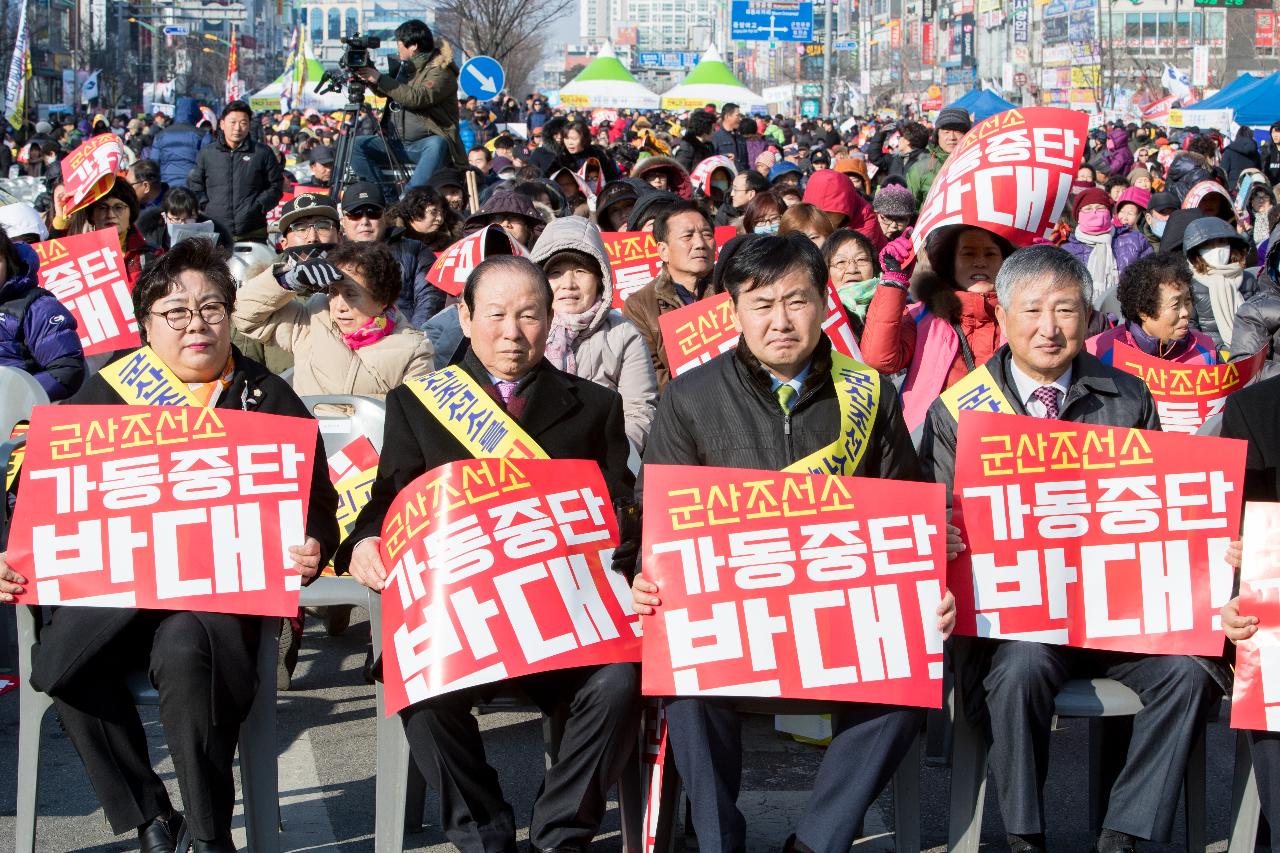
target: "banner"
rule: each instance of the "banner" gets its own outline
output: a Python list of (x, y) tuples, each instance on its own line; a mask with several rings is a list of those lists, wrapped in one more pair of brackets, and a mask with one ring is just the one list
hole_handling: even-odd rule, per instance
[(15, 130), (20, 130), (26, 121), (26, 89), (32, 74), (32, 68), (30, 54), (30, 35), (27, 18), (27, 4), (25, 0), (20, 5), (19, 20), (6, 84), (5, 101), (5, 115), (8, 122)]
[(360, 512), (368, 502), (379, 464), (379, 456), (368, 436), (359, 436), (351, 441), (341, 450), (328, 457), (330, 479), (338, 494), (339, 500), (337, 516), (342, 541), (349, 535)]
[(439, 254), (427, 274), (428, 282), (452, 296), (460, 296), (471, 271), (489, 256), (512, 255), (528, 258), (528, 250), (499, 226), (491, 225), (459, 240)]
[(917, 252), (923, 252), (926, 237), (937, 228), (960, 224), (982, 227), (1010, 240), (1015, 246), (1028, 246), (1037, 238), (1049, 238), (1070, 195), (1072, 185), (1084, 151), (1089, 119), (1082, 113), (1048, 106), (1003, 111), (973, 126), (942, 167), (923, 204), (912, 238)]
[(663, 606), (644, 620), (642, 691), (647, 695), (725, 695), (869, 702), (929, 707), (941, 706), (942, 646), (935, 611), (944, 593), (946, 519), (945, 490), (938, 484), (707, 467), (649, 465), (645, 470), (643, 558), (644, 576), (658, 585)]
[(1231, 707), (1231, 727), (1241, 729), (1280, 731), (1280, 503), (1248, 502), (1244, 511), (1243, 547), (1238, 606), (1240, 615), (1258, 617), (1257, 631), (1252, 637), (1238, 643), (1235, 650), (1235, 674)]
[(30, 581), (17, 603), (199, 611), (286, 617), (296, 615), (301, 581), (287, 548), (303, 544), (317, 427), (314, 420), (231, 410), (184, 407), (61, 405), (34, 408), (7, 560)]
[(1217, 611), (1230, 597), (1233, 573), (1224, 560), (1225, 549), (1238, 531), (1246, 442), (1229, 439), (1174, 434), (974, 411), (961, 411), (956, 458), (953, 523), (960, 527), (968, 549), (949, 565), (949, 586), (958, 601), (957, 633), (1135, 653), (1220, 655), (1223, 641)]
[(1139, 378), (1145, 382), (1156, 403), (1162, 429), (1167, 432), (1195, 433), (1208, 420), (1221, 412), (1227, 396), (1245, 386), (1259, 371), (1266, 357), (1265, 349), (1249, 358), (1225, 364), (1208, 365), (1175, 363), (1149, 355), (1124, 343), (1116, 343), (1113, 348), (1112, 364), (1116, 368)]
[[(723, 353), (736, 347), (739, 336), (731, 296), (726, 292), (660, 315), (659, 324), (671, 376), (677, 377)], [(855, 359), (861, 360), (860, 349), (834, 286), (828, 282), (827, 316), (822, 325), (836, 351)]]
[(476, 459), (445, 464), (415, 479), (393, 501), (382, 530), (381, 557), (390, 570), (381, 598), (385, 711), (389, 717), (404, 707), (451, 691), (538, 672), (640, 660), (639, 621), (631, 612), (631, 595), (626, 578), (609, 567), (619, 537), (611, 500), (597, 465), (583, 460)]
[[(628, 297), (635, 291), (646, 285), (661, 272), (663, 265), (651, 233), (640, 231), (636, 232), (601, 232), (614, 277), (613, 307), (620, 310)], [(736, 235), (736, 229), (732, 226), (718, 226), (713, 230), (717, 256), (721, 247)]]
[(137, 347), (141, 342), (117, 230), (112, 226), (97, 231), (36, 243), (32, 247), (40, 259), (38, 284), (52, 293), (71, 313), (75, 321), (85, 355), (89, 356)]
[(106, 195), (110, 190), (125, 158), (123, 144), (114, 133), (104, 133), (90, 138), (69, 154), (62, 163), (67, 215), (84, 208)]

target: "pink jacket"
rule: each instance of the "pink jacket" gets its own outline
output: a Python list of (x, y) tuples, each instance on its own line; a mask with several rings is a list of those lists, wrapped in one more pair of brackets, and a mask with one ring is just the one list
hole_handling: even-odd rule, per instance
[[(1086, 350), (1108, 365), (1112, 365), (1113, 348), (1116, 342), (1123, 343), (1136, 349), (1141, 349), (1126, 325), (1121, 325), (1086, 340)], [(1212, 340), (1208, 335), (1193, 329), (1188, 333), (1191, 338), (1190, 344), (1178, 354), (1167, 359), (1172, 362), (1179, 363), (1212, 365), (1218, 363)]]

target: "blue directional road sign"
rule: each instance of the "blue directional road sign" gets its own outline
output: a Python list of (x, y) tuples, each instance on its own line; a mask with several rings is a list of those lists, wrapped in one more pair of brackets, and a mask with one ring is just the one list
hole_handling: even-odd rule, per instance
[(483, 101), (492, 100), (503, 90), (505, 83), (505, 72), (497, 60), (487, 56), (476, 56), (467, 61), (460, 70), (459, 83), (465, 94)]
[(800, 0), (731, 0), (731, 36), (732, 40), (813, 42), (813, 3)]

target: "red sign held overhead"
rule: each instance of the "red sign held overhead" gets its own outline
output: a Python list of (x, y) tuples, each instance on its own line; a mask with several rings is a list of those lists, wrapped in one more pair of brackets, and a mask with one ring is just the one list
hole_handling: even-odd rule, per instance
[(499, 226), (488, 226), (454, 243), (438, 256), (428, 272), (427, 278), (430, 283), (452, 296), (460, 296), (471, 271), (488, 257), (498, 255), (510, 255), (525, 257), (529, 254), (526, 248)]
[(644, 620), (643, 692), (648, 695), (720, 695), (818, 699), (940, 707), (943, 648), (935, 611), (944, 593), (946, 517), (944, 489), (936, 484), (723, 468), (651, 465), (645, 468), (644, 576), (658, 585), (663, 606)]
[(30, 581), (18, 603), (201, 611), (271, 616), (296, 615), (301, 581), (287, 548), (303, 545), (317, 427), (314, 420), (250, 412), (177, 406), (58, 406), (37, 406), (33, 414), (7, 560)]
[(75, 149), (61, 163), (67, 215), (84, 208), (106, 195), (117, 178), (117, 173), (125, 159), (124, 145), (114, 133), (105, 133), (91, 137)]
[(85, 356), (138, 347), (141, 342), (117, 230), (113, 226), (97, 231), (36, 243), (32, 247), (40, 258), (38, 284), (59, 299), (75, 319)]
[(957, 633), (1146, 654), (1221, 654), (1223, 640), (1216, 611), (1230, 596), (1233, 576), (1223, 556), (1239, 525), (1246, 443), (1237, 440), (1081, 424), (987, 412), (961, 411), (956, 458), (953, 523), (961, 527), (968, 549), (949, 565), (949, 587), (957, 597)]
[(382, 597), (385, 708), (388, 716), (411, 704), (462, 688), (538, 672), (639, 660), (639, 621), (631, 612), (628, 581), (610, 568), (610, 557), (619, 540), (616, 520), (598, 465), (582, 460), (477, 459), (443, 465), (418, 478), (396, 496), (382, 529), (381, 556), (389, 571)]

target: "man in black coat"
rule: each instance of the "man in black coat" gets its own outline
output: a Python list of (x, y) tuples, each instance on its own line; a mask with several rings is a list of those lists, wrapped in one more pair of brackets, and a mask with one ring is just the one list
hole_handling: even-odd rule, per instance
[(267, 235), (267, 214), (275, 208), (283, 193), (283, 177), (281, 165), (272, 149), (249, 138), (248, 132), (252, 113), (246, 101), (233, 101), (224, 108), (220, 121), (218, 139), (200, 149), (187, 186), (196, 194), (206, 215), (220, 223), (239, 240), (265, 242)]
[[(629, 454), (621, 397), (614, 391), (557, 370), (542, 358), (552, 318), (552, 291), (542, 271), (529, 260), (509, 255), (486, 259), (472, 271), (465, 285), (459, 319), (471, 345), (460, 366), (551, 458), (591, 460), (598, 464), (614, 502), (629, 501), (635, 480), (627, 466)], [(637, 667), (627, 663), (540, 673), (514, 681), (546, 714), (568, 704), (568, 716), (557, 762), (549, 768), (533, 809), (529, 835), (534, 851), (586, 851), (604, 814), (608, 793), (634, 749), (640, 710)], [(441, 798), (442, 821), (447, 838), (464, 853), (507, 853), (515, 850), (515, 818), (499, 787), (497, 773), (485, 760), (483, 743), (471, 707), (502, 688), (497, 684), (457, 691), (415, 704), (401, 712), (414, 760)], [(419, 476), (446, 463), (474, 457), (405, 385), (388, 394), (384, 446), (371, 496), (334, 564), (374, 590), (383, 590), (387, 572), (379, 557), (379, 539), (386, 512), (397, 494)]]
[[(967, 715), (984, 731), (1011, 853), (1035, 853), (1046, 850), (1043, 789), (1048, 767), (1050, 729), (1057, 690), (1070, 677), (1108, 677), (1121, 682), (1143, 697), (1143, 711), (1136, 716), (1127, 759), (1113, 787), (1096, 853), (1134, 853), (1137, 838), (1168, 842), (1181, 788), (1168, 782), (1182, 778), (1192, 746), (1222, 694), (1214, 680), (1222, 674), (1212, 662), (1188, 656), (1126, 654), (1025, 641), (964, 638), (955, 655)], [(1087, 268), (1066, 252), (1053, 246), (1035, 246), (1015, 252), (1004, 262), (994, 283), (1000, 299), (996, 317), (1008, 342), (983, 365), (1014, 414), (1088, 424), (1155, 430), (1161, 428), (1154, 402), (1143, 381), (1103, 364), (1083, 350), (1093, 290)], [(957, 423), (942, 397), (930, 407), (921, 445), (922, 464), (935, 481), (954, 489)]]
[[(746, 236), (725, 247), (716, 271), (731, 297), (742, 336), (737, 347), (671, 382), (661, 399), (643, 462), (650, 464), (782, 470), (837, 441), (843, 416), (832, 374), (833, 350), (821, 327), (826, 314), (827, 271), (818, 248), (801, 234), (785, 236)], [(866, 811), (895, 771), (919, 731), (924, 715), (920, 708), (832, 702), (832, 738), (803, 817), (784, 849), (793, 853), (848, 851)], [(733, 700), (679, 697), (666, 700), (665, 709), (676, 766), (692, 804), (692, 817), (701, 850), (728, 853), (746, 848), (746, 820), (736, 805), (741, 773), (741, 722)], [(879, 399), (864, 451), (855, 463), (845, 457), (843, 475), (904, 480), (923, 480), (894, 387), (877, 375)], [(638, 574), (632, 584), (635, 611), (649, 616), (660, 603), (660, 589)], [(948, 634), (954, 619), (954, 598), (948, 594), (938, 609), (940, 631)], [(950, 530), (947, 556), (959, 547), (958, 531)]]
[(738, 130), (742, 120), (742, 115), (738, 104), (726, 103), (721, 112), (721, 128), (713, 134), (712, 139), (716, 154), (728, 156), (733, 162), (738, 172), (749, 170), (753, 165), (749, 162), (745, 138)]

